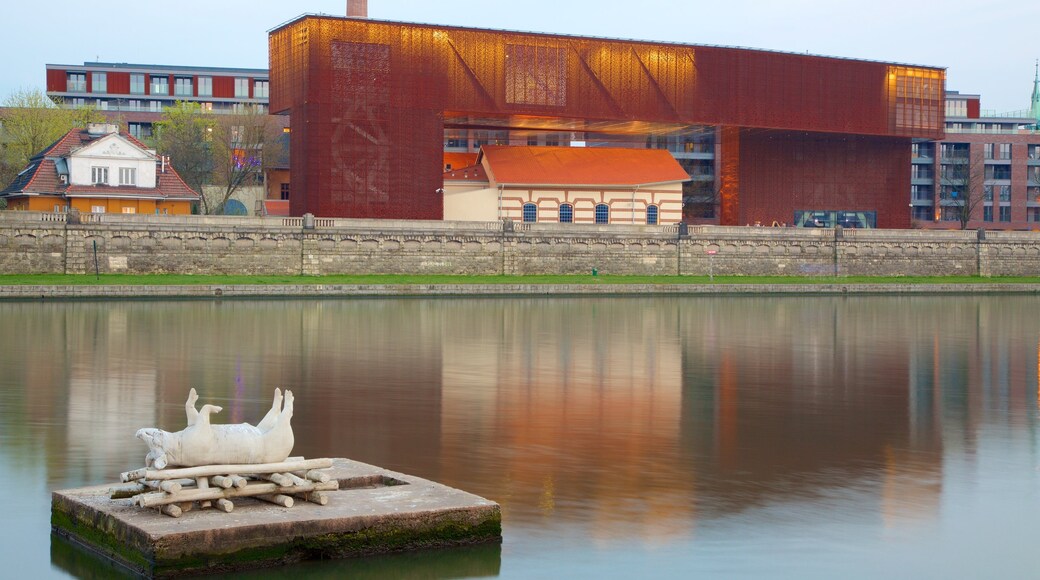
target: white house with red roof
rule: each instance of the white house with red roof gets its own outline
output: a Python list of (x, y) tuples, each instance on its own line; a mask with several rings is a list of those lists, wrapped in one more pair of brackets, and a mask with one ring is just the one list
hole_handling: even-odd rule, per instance
[(120, 133), (116, 124), (90, 124), (84, 129), (75, 129), (33, 157), (12, 183), (0, 192), (0, 197), (7, 200), (9, 209), (15, 210), (64, 212), (74, 209), (84, 213), (111, 213), (190, 214), (192, 203), (199, 200), (199, 195), (182, 180), (167, 160), (133, 137)]
[(682, 219), (682, 184), (692, 178), (668, 151), (655, 149), (634, 149), (598, 147), (498, 146), (482, 146), (475, 165), (447, 170), (444, 175), (444, 220), (493, 221), (504, 219), (527, 222), (653, 225), (679, 223)]

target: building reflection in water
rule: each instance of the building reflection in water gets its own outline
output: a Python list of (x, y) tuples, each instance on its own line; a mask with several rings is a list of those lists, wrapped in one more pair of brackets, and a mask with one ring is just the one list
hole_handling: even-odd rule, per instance
[(626, 538), (654, 546), (695, 534), (708, 523), (761, 510), (807, 509), (785, 516), (802, 524), (822, 518), (879, 519), (891, 527), (936, 518), (944, 491), (946, 456), (974, 457), (980, 431), (996, 425), (1017, 439), (1035, 433), (1040, 390), (1040, 321), (1034, 315), (1038, 300), (1028, 297), (729, 298), (504, 299), (126, 303), (0, 304), (0, 438), (3, 463), (30, 470), (33, 457), (46, 456), (49, 488), (105, 482), (141, 462), (146, 448), (132, 436), (138, 426), (184, 427), (183, 402), (189, 387), (225, 408), (223, 421), (257, 420), (265, 413), (274, 387), (293, 388), (299, 399), (294, 424), (298, 453), (310, 456), (345, 456), (441, 481), (499, 501), (508, 527), (561, 527), (604, 543)]

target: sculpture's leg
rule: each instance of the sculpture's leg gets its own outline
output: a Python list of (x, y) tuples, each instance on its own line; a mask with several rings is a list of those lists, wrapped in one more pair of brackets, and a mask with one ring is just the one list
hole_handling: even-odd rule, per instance
[(185, 406), (187, 426), (191, 426), (195, 424), (198, 418), (199, 414), (195, 407), (198, 397), (196, 390), (191, 388)]
[(293, 414), (293, 405), (294, 399), (292, 391), (286, 389), (284, 399), (284, 405), (281, 413), (279, 416), (279, 421), (280, 423), (284, 421), (287, 425)]
[(294, 398), (291, 390), (286, 390), (284, 394), (284, 404), (281, 412), (274, 426), (267, 433), (276, 439), (284, 436), (283, 433), (291, 434), (291, 419), (293, 412), (293, 404)]
[(222, 411), (222, 407), (209, 404), (205, 404), (199, 412), (198, 417), (198, 425), (204, 428), (208, 428), (210, 425), (210, 413), (218, 413)]
[(261, 432), (265, 432), (274, 427), (278, 420), (281, 409), (283, 397), (280, 389), (276, 387), (272, 407), (264, 417), (257, 425), (257, 427)]

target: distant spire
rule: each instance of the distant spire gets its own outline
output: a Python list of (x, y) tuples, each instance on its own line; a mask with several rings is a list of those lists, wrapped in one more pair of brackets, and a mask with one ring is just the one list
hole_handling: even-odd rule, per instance
[(1038, 125), (1040, 125), (1040, 59), (1037, 59), (1033, 90), (1031, 102), (1030, 113), (1032, 117), (1036, 120)]

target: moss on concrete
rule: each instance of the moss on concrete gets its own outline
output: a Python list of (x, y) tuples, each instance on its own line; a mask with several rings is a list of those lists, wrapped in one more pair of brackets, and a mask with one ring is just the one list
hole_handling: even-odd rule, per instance
[(61, 504), (55, 503), (52, 507), (51, 521), (52, 529), (56, 532), (86, 545), (112, 559), (120, 562), (128, 567), (142, 571), (152, 570), (154, 564), (147, 555), (138, 549), (134, 548), (133, 544), (125, 534), (118, 534), (118, 527), (101, 525), (99, 521), (87, 521), (76, 516), (75, 509), (71, 512), (61, 509)]
[(215, 572), (274, 566), (310, 559), (356, 557), (397, 552), (501, 541), (501, 512), (498, 507), (475, 514), (471, 512), (458, 512), (439, 514), (424, 522), (392, 522), (350, 532), (335, 533), (303, 538), (286, 538), (284, 542), (238, 550), (226, 553), (184, 554), (168, 559), (153, 556), (137, 549), (129, 534), (120, 534), (117, 527), (107, 527), (100, 521), (88, 521), (77, 517), (74, 509), (66, 512), (58, 501), (52, 505), (52, 528), (135, 570), (159, 577), (177, 576), (202, 572)]

